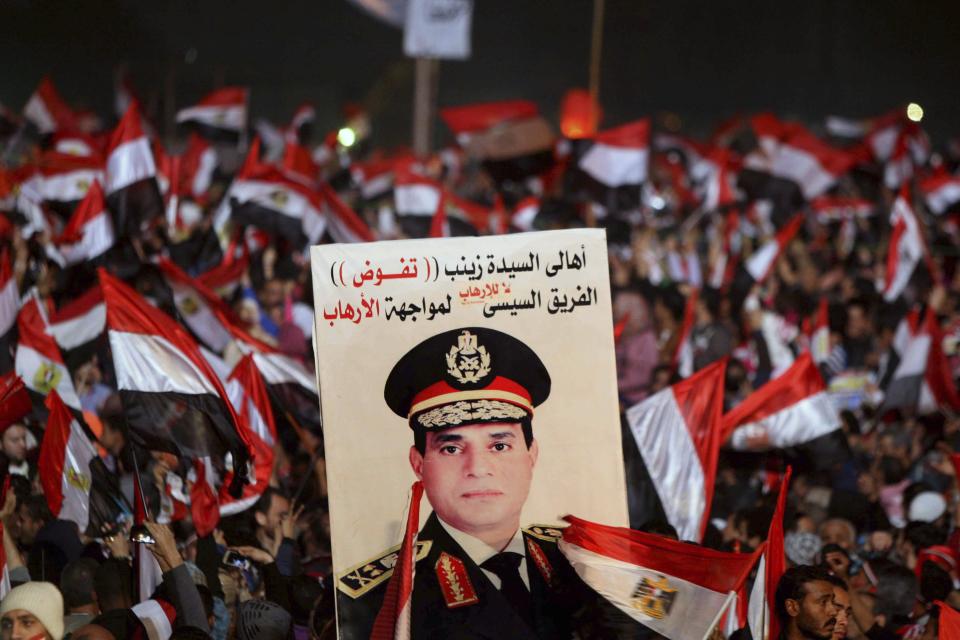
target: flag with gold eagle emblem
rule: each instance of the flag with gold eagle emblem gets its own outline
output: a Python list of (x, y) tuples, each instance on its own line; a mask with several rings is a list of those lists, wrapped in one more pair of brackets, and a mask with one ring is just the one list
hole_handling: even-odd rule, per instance
[(658, 634), (670, 639), (687, 640), (708, 637), (732, 603), (757, 560), (760, 550), (751, 554), (722, 552), (624, 528), (607, 526), (568, 516), (569, 527), (564, 529), (558, 547), (582, 580), (624, 613)]
[(81, 405), (70, 375), (58, 346), (53, 336), (46, 332), (47, 323), (42, 313), (37, 299), (32, 297), (25, 302), (18, 315), (17, 322), (19, 338), (15, 359), (15, 369), (17, 374), (21, 376), (34, 401), (35, 413), (39, 416), (46, 416), (46, 411), (40, 400), (55, 389), (65, 405), (77, 411), (81, 411)]

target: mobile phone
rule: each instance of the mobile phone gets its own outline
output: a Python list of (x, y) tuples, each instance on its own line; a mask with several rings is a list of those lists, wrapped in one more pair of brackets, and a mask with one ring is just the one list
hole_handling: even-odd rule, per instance
[(244, 571), (249, 571), (253, 565), (251, 559), (233, 550), (227, 550), (223, 556), (221, 562), (222, 565), (230, 567), (238, 568)]
[(150, 544), (154, 544), (157, 542), (144, 525), (136, 525), (131, 528), (130, 535), (130, 541), (135, 543)]

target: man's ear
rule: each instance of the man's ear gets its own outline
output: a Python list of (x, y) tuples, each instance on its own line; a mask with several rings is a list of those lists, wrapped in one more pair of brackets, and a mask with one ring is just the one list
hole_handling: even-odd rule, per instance
[(533, 439), (529, 448), (528, 453), (530, 457), (532, 469), (536, 465), (538, 458), (539, 452), (539, 448), (537, 440)]
[(254, 514), (255, 515), (255, 519), (258, 525), (262, 527), (266, 527), (267, 521), (266, 515), (256, 510)]
[(409, 463), (418, 480), (422, 480), (423, 455), (419, 452), (415, 446), (411, 446), (409, 452)]
[(795, 617), (799, 615), (800, 611), (800, 601), (791, 598), (787, 598), (784, 603), (785, 610), (790, 617)]

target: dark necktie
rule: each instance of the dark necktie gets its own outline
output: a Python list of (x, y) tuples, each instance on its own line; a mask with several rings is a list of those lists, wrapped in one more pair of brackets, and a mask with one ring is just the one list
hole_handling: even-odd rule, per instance
[(519, 571), (520, 563), (523, 558), (521, 554), (513, 552), (501, 552), (484, 561), (480, 567), (495, 574), (501, 581), (500, 591), (515, 610), (528, 625), (533, 626), (532, 605), (530, 594), (522, 580)]

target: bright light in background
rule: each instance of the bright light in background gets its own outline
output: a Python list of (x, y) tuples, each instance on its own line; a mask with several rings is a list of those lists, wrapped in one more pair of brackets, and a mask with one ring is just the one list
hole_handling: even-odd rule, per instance
[(922, 108), (919, 104), (915, 103), (910, 103), (907, 107), (906, 112), (908, 119), (914, 122), (919, 122), (923, 119), (924, 112)]
[(355, 131), (349, 127), (342, 127), (337, 134), (337, 141), (344, 147), (349, 148), (355, 144), (357, 137)]

